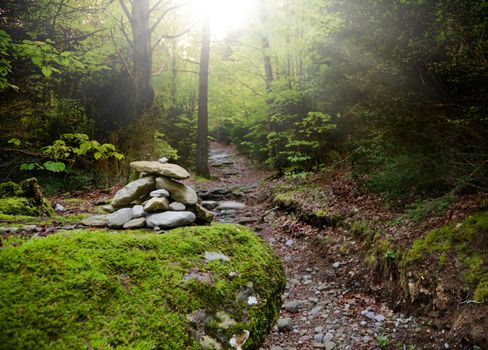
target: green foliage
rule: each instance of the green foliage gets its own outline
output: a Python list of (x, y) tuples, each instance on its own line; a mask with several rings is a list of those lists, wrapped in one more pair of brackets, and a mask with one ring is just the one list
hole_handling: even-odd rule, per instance
[(155, 148), (154, 152), (157, 156), (161, 157), (165, 157), (172, 160), (177, 160), (181, 157), (178, 156), (178, 151), (169, 145), (169, 144), (166, 140), (165, 134), (161, 132), (156, 131), (155, 134)]
[(354, 221), (351, 228), (351, 233), (352, 233), (354, 237), (361, 238), (366, 236), (369, 235), (371, 229), (369, 223), (365, 221)]
[[(281, 305), (280, 297), (285, 285), (284, 271), (280, 261), (265, 242), (243, 227), (230, 225), (217, 225), (209, 227), (199, 227), (174, 230), (162, 235), (139, 231), (117, 234), (100, 231), (78, 231), (62, 232), (43, 239), (32, 239), (16, 247), (6, 244), (0, 252), (0, 284), (2, 324), (0, 332), (4, 346), (11, 348), (61, 349), (115, 347), (175, 349), (202, 349), (190, 330), (194, 327), (186, 316), (198, 310), (205, 310), (208, 321), (202, 324), (207, 335), (227, 339), (238, 330), (247, 329), (252, 333), (247, 346), (258, 349), (277, 316)], [(211, 327), (218, 311), (230, 312), (237, 324), (226, 330)], [(253, 292), (261, 302), (251, 307), (235, 296), (251, 282)], [(232, 258), (230, 262), (205, 262), (202, 257), (206, 251), (220, 251)], [(193, 279), (185, 280), (184, 276), (193, 271), (204, 271), (211, 274), (213, 283), (209, 284)], [(229, 277), (230, 272), (236, 273), (235, 277)]]
[(378, 346), (383, 349), (387, 347), (389, 345), (389, 341), (387, 337), (380, 335), (376, 337), (376, 339)]
[(18, 91), (18, 87), (8, 82), (8, 75), (11, 74), (12, 70), (10, 59), (9, 60), (10, 55), (9, 50), (10, 52), (12, 46), (12, 42), (10, 37), (4, 30), (0, 30), (0, 91), (4, 90), (8, 88), (12, 88)]
[(444, 214), (448, 208), (448, 207), (455, 199), (455, 197), (451, 195), (447, 195), (436, 199), (430, 199), (418, 201), (410, 205), (405, 214), (410, 220), (417, 223), (425, 220), (429, 217), (434, 216), (439, 216)]
[(54, 141), (52, 145), (42, 148), (42, 155), (59, 161), (47, 161), (42, 164), (36, 163), (27, 163), (21, 164), (20, 169), (25, 171), (34, 170), (44, 170), (56, 173), (67, 171), (66, 164), (71, 168), (78, 163), (90, 162), (113, 158), (119, 161), (125, 158), (121, 153), (116, 152), (115, 146), (111, 144), (101, 144), (95, 140), (90, 140), (88, 136), (84, 134), (62, 134), (59, 140)]

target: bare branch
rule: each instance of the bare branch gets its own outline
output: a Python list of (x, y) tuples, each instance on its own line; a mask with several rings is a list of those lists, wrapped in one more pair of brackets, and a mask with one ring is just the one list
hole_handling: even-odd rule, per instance
[[(168, 13), (175, 10), (188, 4), (190, 2), (184, 2), (170, 7), (168, 8), (164, 11), (163, 12), (152, 26), (151, 26), (149, 31), (152, 33), (157, 26)], [(124, 0), (120, 0), (118, 1), (122, 1)]]
[(134, 79), (126, 61), (117, 45), (116, 44), (115, 40), (112, 29), (110, 32), (113, 45), (116, 50), (118, 55), (121, 60), (123, 65), (127, 72), (132, 82), (134, 82)]
[(256, 95), (259, 96), (264, 96), (264, 94), (258, 91), (257, 91), (252, 87), (246, 83), (242, 81), (236, 77), (231, 77), (231, 78), (239, 83), (248, 89)]
[(61, 2), (60, 2), (55, 15), (52, 22), (52, 31), (54, 32), (56, 24), (57, 19), (60, 14), (60, 13), (65, 2), (65, 0), (61, 0)]
[(123, 10), (123, 11), (131, 23), (133, 22), (133, 20), (132, 16), (125, 3), (124, 0), (119, 0), (119, 2)]
[(106, 28), (103, 28), (99, 29), (89, 33), (85, 33), (75, 37), (66, 38), (66, 39), (60, 41), (56, 41), (56, 44), (64, 43), (66, 42), (79, 41), (91, 36), (102, 31), (104, 31), (108, 29)]
[(151, 13), (159, 7), (163, 1), (164, 0), (159, 0), (149, 11), (149, 13)]
[(161, 75), (164, 72), (168, 72), (170, 71), (184, 73), (190, 73), (194, 74), (199, 75), (199, 72), (197, 71), (186, 70), (174, 69), (170, 69), (164, 70), (164, 63), (157, 72), (152, 74), (153, 77)]
[(164, 35), (160, 37), (152, 47), (152, 49), (153, 51), (155, 47), (158, 46), (163, 39), (175, 39), (182, 36), (187, 33), (193, 28), (195, 24), (192, 25), (184, 30), (184, 31), (178, 34), (172, 35)]
[(181, 58), (182, 60), (189, 63), (198, 65), (200, 64), (199, 62), (184, 58)]
[(133, 47), (133, 43), (130, 39), (126, 31), (125, 26), (123, 21), (123, 17), (121, 17), (120, 20), (120, 28), (122, 33), (126, 40), (129, 44), (132, 48)]

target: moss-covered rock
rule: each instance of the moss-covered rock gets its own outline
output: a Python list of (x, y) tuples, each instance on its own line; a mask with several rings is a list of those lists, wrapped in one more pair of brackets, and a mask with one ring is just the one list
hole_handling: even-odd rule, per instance
[(11, 215), (34, 216), (52, 216), (54, 211), (49, 202), (43, 195), (42, 189), (35, 178), (31, 178), (23, 181), (18, 185), (12, 182), (8, 182), (0, 184), (0, 215)]
[(324, 196), (320, 188), (314, 187), (303, 187), (299, 186), (291, 188), (285, 186), (276, 190), (273, 196), (273, 200), (274, 204), (290, 212), (292, 212), (301, 220), (315, 227), (334, 226), (340, 223), (343, 219), (342, 215), (338, 213), (330, 213), (322, 208), (326, 208), (327, 205), (324, 201)]
[[(252, 232), (241, 226), (229, 225), (216, 225), (208, 227), (181, 228), (162, 235), (140, 231), (125, 233), (114, 233), (102, 231), (77, 231), (63, 232), (41, 239), (32, 239), (18, 246), (6, 246), (0, 250), (0, 336), (2, 347), (10, 349), (92, 349), (113, 348), (148, 349), (201, 349), (210, 344), (218, 344), (223, 349), (231, 349), (230, 339), (242, 339), (247, 331), (251, 334), (242, 349), (258, 349), (274, 323), (281, 305), (281, 297), (285, 284), (284, 272), (281, 262), (269, 246)], [(205, 260), (205, 255), (220, 257), (214, 260)]]

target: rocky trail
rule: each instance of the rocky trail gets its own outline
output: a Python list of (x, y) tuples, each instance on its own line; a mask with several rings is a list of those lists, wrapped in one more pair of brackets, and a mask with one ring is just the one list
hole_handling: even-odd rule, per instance
[[(420, 349), (412, 344), (411, 338), (418, 332), (424, 332), (425, 328), (418, 324), (414, 318), (395, 313), (383, 302), (364, 292), (373, 288), (361, 284), (354, 276), (359, 272), (359, 263), (353, 258), (344, 261), (337, 245), (329, 244), (326, 250), (324, 242), (336, 241), (326, 235), (340, 234), (340, 229), (334, 231), (315, 228), (298, 221), (274, 207), (270, 198), (270, 182), (264, 183), (264, 179), (271, 174), (257, 169), (231, 147), (213, 143), (209, 159), (213, 181), (192, 183), (199, 190), (204, 206), (216, 212), (216, 220), (222, 222), (239, 223), (249, 226), (269, 243), (281, 257), (285, 266), (287, 281), (287, 285), (278, 323), (262, 348), (274, 350), (311, 349), (378, 349), (382, 348), (409, 349)], [(449, 344), (445, 344), (444, 348), (449, 348)]]

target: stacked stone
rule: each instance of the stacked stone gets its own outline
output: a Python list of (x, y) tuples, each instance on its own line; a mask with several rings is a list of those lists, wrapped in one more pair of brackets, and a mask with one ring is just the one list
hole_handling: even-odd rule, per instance
[(103, 208), (112, 213), (106, 216), (98, 216), (86, 219), (82, 223), (89, 226), (106, 226), (117, 229), (135, 229), (145, 227), (158, 230), (190, 225), (194, 223), (210, 223), (213, 218), (213, 213), (207, 210), (200, 205), (198, 196), (194, 189), (178, 181), (189, 178), (190, 174), (179, 165), (167, 163), (167, 159), (162, 158), (158, 161), (139, 161), (130, 163), (130, 167), (140, 174), (140, 178), (128, 184), (116, 193), (110, 205)]

